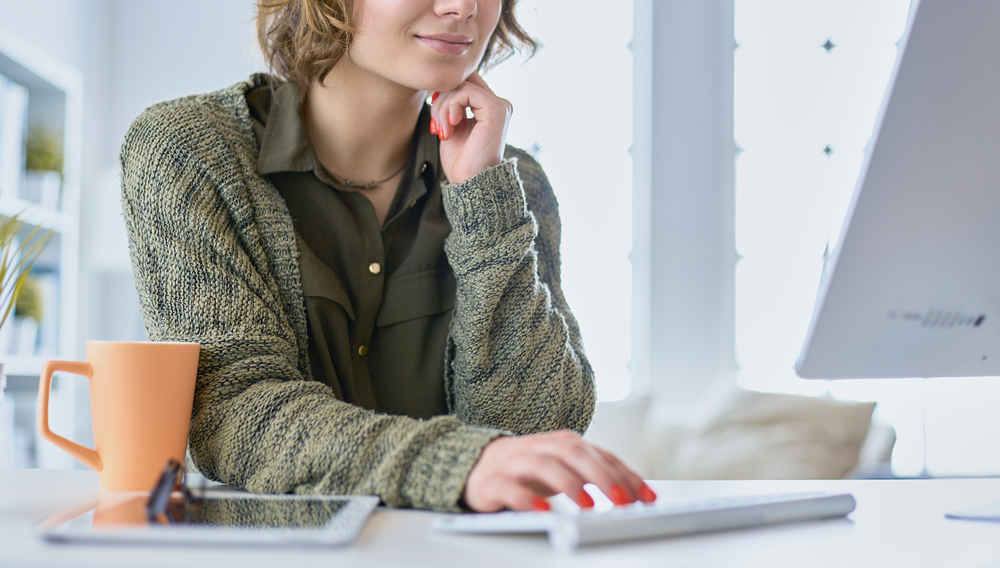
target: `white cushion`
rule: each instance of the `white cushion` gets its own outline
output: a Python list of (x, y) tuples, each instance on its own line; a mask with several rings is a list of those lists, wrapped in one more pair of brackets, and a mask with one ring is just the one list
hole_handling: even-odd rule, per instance
[[(807, 479), (842, 478), (849, 474), (857, 463), (860, 450), (868, 432), (875, 403), (859, 403), (784, 394), (740, 391), (733, 395), (721, 411), (701, 427), (684, 433), (668, 459), (656, 460), (656, 471), (649, 471), (651, 477), (661, 479)], [(656, 447), (647, 450), (656, 453)]]

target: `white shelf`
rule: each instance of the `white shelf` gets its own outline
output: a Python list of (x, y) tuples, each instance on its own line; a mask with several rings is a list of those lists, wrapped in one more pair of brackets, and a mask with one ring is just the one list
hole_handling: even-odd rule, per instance
[[(36, 267), (57, 274), (58, 283), (57, 300), (45, 306), (47, 310), (58, 310), (58, 338), (55, 342), (56, 353), (50, 358), (71, 359), (76, 356), (77, 298), (79, 263), (79, 203), (82, 142), (82, 76), (78, 71), (62, 62), (46, 56), (26, 38), (18, 38), (5, 33), (0, 39), (0, 74), (28, 89), (28, 127), (38, 124), (61, 133), (63, 152), (63, 165), (60, 209), (48, 207), (20, 197), (16, 191), (0, 191), (0, 215), (17, 216), (28, 225), (38, 227), (43, 231), (51, 230), (55, 235)], [(0, 362), (10, 365), (9, 374), (39, 373), (45, 358), (20, 356), (0, 351)]]
[(45, 207), (35, 203), (21, 199), (15, 196), (0, 194), (0, 215), (9, 216), (18, 215), (19, 219), (30, 225), (39, 226), (46, 230), (52, 230), (57, 233), (62, 233), (65, 228), (64, 216), (61, 211)]
[[(62, 134), (63, 162), (59, 200), (45, 202), (60, 203), (58, 209), (20, 198), (25, 194), (17, 189), (0, 191), (0, 215), (9, 216), (16, 215), (27, 224), (55, 232), (35, 266), (46, 294), (45, 308), (52, 316), (43, 318), (40, 330), (43, 355), (24, 356), (0, 351), (0, 359), (8, 376), (38, 377), (46, 360), (72, 360), (77, 358), (77, 313), (79, 282), (79, 220), (83, 132), (83, 81), (80, 72), (61, 61), (45, 56), (43, 48), (29, 38), (6, 32), (0, 35), (0, 74), (28, 89), (28, 127), (37, 125)], [(91, 428), (88, 419), (77, 422), (76, 413), (79, 381), (59, 381), (53, 385), (50, 406), (50, 418), (61, 421), (71, 439), (75, 439), (75, 431)], [(68, 455), (38, 437), (32, 419), (29, 427), (22, 419), (17, 433), (34, 438), (34, 453), (24, 453), (30, 467), (71, 468), (73, 461)], [(16, 329), (10, 317), (0, 332), (0, 338), (11, 335)], [(0, 436), (4, 436), (4, 424), (0, 422)], [(5, 402), (3, 412), (14, 408)], [(0, 454), (0, 466), (4, 465), (4, 456)]]
[(47, 357), (27, 357), (12, 355), (4, 355), (3, 366), (4, 364), (4, 373), (9, 376), (39, 376), (45, 362), (52, 359)]

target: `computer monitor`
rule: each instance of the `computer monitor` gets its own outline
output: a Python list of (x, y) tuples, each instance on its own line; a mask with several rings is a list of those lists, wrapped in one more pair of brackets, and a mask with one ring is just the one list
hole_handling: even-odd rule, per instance
[(828, 259), (809, 329), (796, 368), (800, 377), (817, 379), (968, 376), (1000, 375), (1000, 55), (1000, 0), (914, 0), (895, 66), (842, 231)]

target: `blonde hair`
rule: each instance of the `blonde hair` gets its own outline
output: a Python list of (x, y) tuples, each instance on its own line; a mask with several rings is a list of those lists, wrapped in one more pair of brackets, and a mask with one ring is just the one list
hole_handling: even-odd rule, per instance
[[(355, 0), (258, 0), (256, 19), (257, 40), (273, 75), (296, 85), (301, 101), (314, 81), (322, 81), (347, 51), (357, 30), (350, 22)], [(487, 44), (484, 56), (479, 67), (481, 71), (486, 71), (519, 51), (526, 51), (530, 58), (539, 46), (516, 21), (514, 10), (517, 0), (503, 0), (500, 19)]]

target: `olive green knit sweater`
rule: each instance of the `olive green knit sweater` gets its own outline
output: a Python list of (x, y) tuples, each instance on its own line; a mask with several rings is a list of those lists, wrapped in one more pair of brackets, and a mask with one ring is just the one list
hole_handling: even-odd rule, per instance
[(565, 428), (585, 431), (596, 405), (593, 372), (584, 356), (579, 330), (560, 289), (559, 262), (560, 225), (556, 200), (539, 165), (523, 152), (508, 147), (506, 161), (462, 183), (442, 186), (445, 210), (453, 229), (444, 246), (457, 281), (457, 298), (446, 349), (444, 380), (451, 414), (424, 421), (376, 413), (339, 401), (327, 386), (311, 379), (307, 355), (307, 326), (292, 220), (275, 187), (255, 171), (259, 147), (244, 98), (255, 79), (220, 91), (159, 104), (147, 109), (131, 126), (121, 150), (123, 211), (129, 234), (131, 258), (149, 340), (199, 342), (201, 353), (189, 444), (192, 460), (206, 476), (255, 492), (374, 494), (391, 506), (457, 510), (466, 479), (484, 444), (505, 432), (526, 433)]

